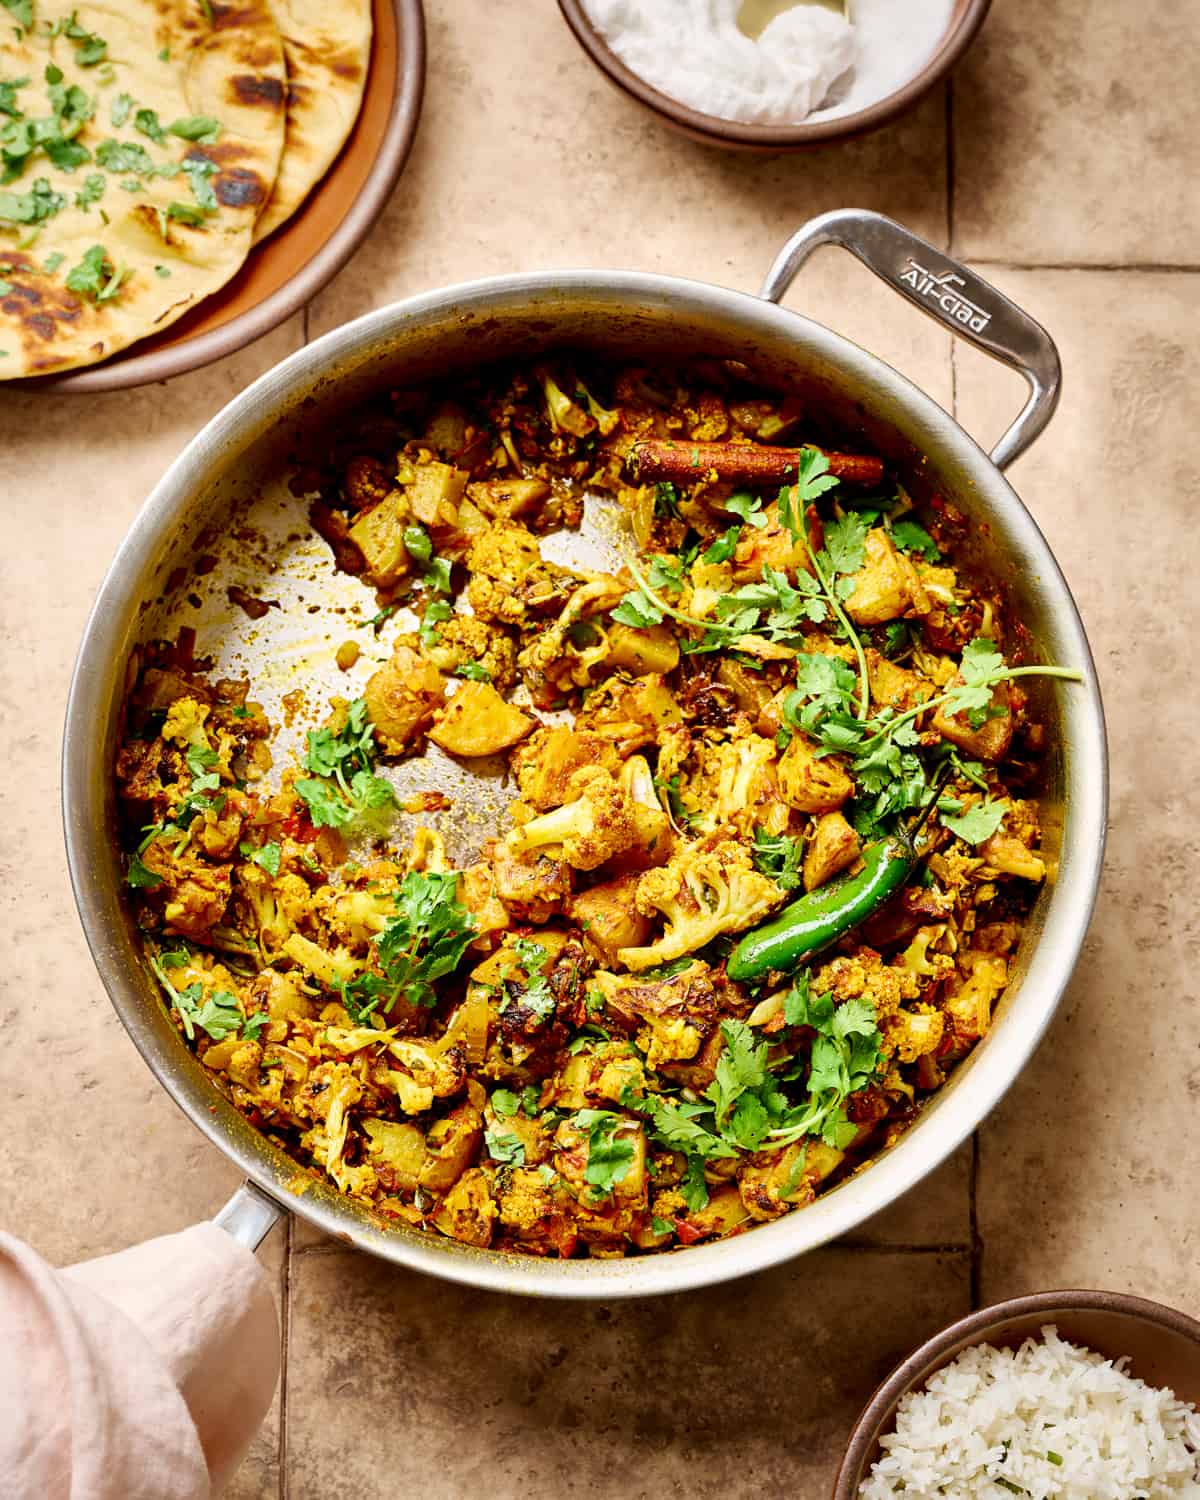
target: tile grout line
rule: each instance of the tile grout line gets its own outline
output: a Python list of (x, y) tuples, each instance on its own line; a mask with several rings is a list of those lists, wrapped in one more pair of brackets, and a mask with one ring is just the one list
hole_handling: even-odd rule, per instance
[[(968, 1175), (969, 1281), (970, 1304), (973, 1310), (980, 1306), (982, 1259), (982, 1245), (979, 1231), (977, 1194), (980, 1156), (979, 1131), (974, 1130), (971, 1139), (971, 1154)], [(945, 107), (946, 156), (946, 221), (948, 254), (955, 255), (956, 213), (956, 170), (954, 124), (954, 79), (951, 75), (946, 82)], [(951, 416), (958, 422), (958, 379), (957, 338), (951, 337), (949, 351)]]
[(954, 255), (955, 209), (955, 163), (954, 140), (954, 86), (953, 75), (946, 80), (944, 121), (946, 152), (946, 243), (948, 255)]
[(969, 1221), (971, 1241), (970, 1248), (970, 1298), (972, 1310), (977, 1310), (982, 1304), (981, 1292), (983, 1245), (979, 1229), (977, 1193), (981, 1151), (979, 1129), (973, 1131), (971, 1143), (972, 1147), (969, 1171)]
[[(289, 1397), (289, 1367), (292, 1321), (292, 1293), (295, 1217), (290, 1214), (286, 1216), (283, 1267), (279, 1427), (277, 1451), (278, 1477), (277, 1492), (278, 1500), (288, 1500), (290, 1489), (288, 1457)], [(302, 349), (310, 343), (310, 302), (305, 302), (302, 309)]]
[(1070, 271), (1148, 274), (1193, 275), (1200, 273), (1200, 263), (1140, 262), (1020, 261), (998, 257), (975, 256), (965, 252), (959, 258), (964, 259), (971, 265), (1003, 270), (1026, 272), (1047, 271)]
[(288, 1376), (292, 1307), (291, 1287), (294, 1219), (289, 1214), (285, 1227), (285, 1240), (283, 1266), (280, 1390), (278, 1451), (278, 1482), (277, 1491), (279, 1500), (288, 1500), (289, 1488), (287, 1454), (289, 1383)]

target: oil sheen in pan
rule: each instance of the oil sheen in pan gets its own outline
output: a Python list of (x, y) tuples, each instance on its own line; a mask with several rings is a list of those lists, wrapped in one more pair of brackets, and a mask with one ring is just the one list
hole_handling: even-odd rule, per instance
[[(308, 731), (325, 721), (332, 697), (360, 697), (370, 676), (389, 658), (395, 636), (416, 630), (418, 617), (403, 605), (376, 630), (367, 624), (380, 609), (374, 592), (360, 580), (336, 569), (330, 548), (310, 527), (304, 502), (292, 495), (282, 474), (233, 509), (219, 535), (204, 537), (202, 569), (193, 568), (159, 616), (153, 633), (172, 639), (183, 626), (196, 630), (195, 656), (212, 660), (211, 676), (249, 680), (249, 698), (261, 704), (275, 731), (270, 742), (274, 763), (267, 780), (276, 787), (285, 768), (302, 761)], [(506, 809), (513, 797), (503, 756), (460, 763), (429, 742), (423, 755), (376, 768), (390, 781), (400, 804), (422, 792), (441, 792), (452, 805), (441, 812), (386, 814), (363, 834), (365, 843), (383, 836), (398, 850), (406, 849), (417, 825), (442, 833), (451, 862), (460, 867), (475, 860), (482, 842), (507, 828)], [(609, 498), (587, 493), (579, 531), (562, 530), (539, 538), (544, 558), (583, 571), (617, 571), (631, 543), (622, 543), (620, 510)], [(340, 644), (352, 640), (361, 648), (358, 660), (346, 671), (334, 659)], [(260, 601), (267, 609), (257, 620), (229, 596)], [(512, 696), (518, 704), (530, 701), (522, 684)], [(564, 722), (572, 716), (559, 712), (541, 717)], [(469, 613), (464, 596), (456, 606)]]

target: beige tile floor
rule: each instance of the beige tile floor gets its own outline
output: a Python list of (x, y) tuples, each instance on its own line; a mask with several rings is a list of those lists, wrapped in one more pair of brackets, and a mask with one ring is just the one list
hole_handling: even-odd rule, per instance
[[(1022, 1079), (974, 1142), (924, 1187), (845, 1243), (741, 1285), (656, 1303), (578, 1309), (503, 1300), (399, 1274), (295, 1230), (266, 1249), (285, 1315), (286, 1376), (274, 1413), (229, 1493), (239, 1500), (373, 1500), (413, 1493), (443, 1500), (484, 1491), (497, 1500), (757, 1494), (815, 1500), (826, 1493), (843, 1433), (879, 1375), (913, 1344), (978, 1299), (1077, 1283), (1135, 1289), (1200, 1314), (1194, 1125), (1200, 1088), (1194, 896), (1200, 799), (1194, 778), (1196, 593), (1197, 411), (1197, 68), (1186, 60), (1187, 5), (1136, 18), (1123, 0), (1005, 0), (952, 84), (891, 129), (847, 147), (794, 158), (733, 158), (674, 139), (605, 87), (566, 36), (553, 7), (445, 0), (431, 7), (426, 117), (408, 172), (371, 240), (305, 315), (238, 356), (168, 386), (86, 401), (0, 392), (0, 847), (2, 1222), (60, 1261), (99, 1253), (211, 1214), (235, 1179), (156, 1086), (115, 1021), (89, 963), (73, 912), (57, 827), (59, 725), (75, 643), (105, 564), (148, 489), (180, 446), (220, 404), (305, 338), (393, 297), (477, 274), (564, 264), (667, 270), (753, 290), (785, 235), (811, 214), (846, 203), (881, 209), (978, 262), (1060, 339), (1066, 371), (1065, 399), (1052, 428), (1013, 474), (1073, 583), (1098, 656), (1111, 725), (1114, 823), (1099, 914), (1061, 1016)], [(1014, 378), (949, 340), (843, 258), (824, 252), (793, 291), (790, 303), (868, 345), (919, 381), (985, 443), (1000, 433), (1019, 395)]]

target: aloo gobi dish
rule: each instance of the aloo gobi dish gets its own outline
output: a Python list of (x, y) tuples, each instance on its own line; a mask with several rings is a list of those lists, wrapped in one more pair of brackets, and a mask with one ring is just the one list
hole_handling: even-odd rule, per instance
[[(297, 754), (281, 752), (252, 680), (218, 677), (185, 630), (138, 653), (116, 767), (131, 904), (172, 1019), (221, 1092), (308, 1173), (364, 1204), (376, 1222), (539, 1257), (644, 1255), (735, 1234), (804, 1206), (895, 1141), (987, 1031), (1028, 912), (1045, 876), (1037, 791), (1047, 731), (1031, 707), (1027, 678), (1076, 674), (1024, 661), (1021, 630), (997, 589), (962, 568), (967, 521), (936, 496), (918, 510), (880, 459), (826, 447), (816, 412), (755, 388), (740, 365), (616, 368), (558, 356), (549, 365), (489, 372), (436, 390), (395, 392), (346, 421), (317, 457), (300, 457), (290, 487), (338, 569), (362, 580), (360, 617), (326, 627), (347, 672), (364, 651), (380, 661), (357, 693), (321, 702)], [(450, 757), (469, 770), (503, 770), (504, 824), (455, 870), (436, 826), (399, 834), (402, 813), (456, 817), (438, 773)], [(586, 495), (614, 518), (623, 560), (609, 571), (578, 571), (552, 561), (544, 538), (580, 527)], [(423, 754), (429, 782), (417, 798), (396, 792), (395, 766)]]

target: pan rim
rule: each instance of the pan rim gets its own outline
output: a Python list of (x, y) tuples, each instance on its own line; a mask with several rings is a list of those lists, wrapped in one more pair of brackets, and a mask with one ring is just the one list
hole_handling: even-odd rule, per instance
[[(483, 1289), (567, 1298), (615, 1299), (686, 1291), (769, 1268), (851, 1231), (915, 1186), (966, 1139), (1016, 1080), (1052, 1019), (1081, 948), (1098, 890), (1106, 824), (1107, 754), (1099, 684), (1081, 619), (1058, 563), (1028, 510), (979, 446), (933, 399), (877, 357), (822, 324), (748, 294), (685, 278), (634, 272), (572, 270), (485, 278), (422, 294), (362, 315), (288, 357), (231, 401), (189, 442), (152, 491), (106, 573), (85, 628), (69, 691), (63, 747), (62, 806), (70, 877), (85, 936), (109, 998), (152, 1072), (193, 1123), (262, 1190), (326, 1233), (403, 1266)], [(999, 1026), (971, 1059), (971, 1088), (949, 1089), (934, 1101), (914, 1128), (869, 1169), (797, 1213), (726, 1240), (673, 1253), (614, 1261), (543, 1261), (377, 1230), (347, 1208), (293, 1195), (264, 1141), (257, 1150), (232, 1137), (224, 1112), (191, 1099), (177, 1063), (138, 1022), (141, 1003), (113, 938), (112, 913), (120, 898), (92, 876), (107, 836), (97, 791), (105, 777), (103, 736), (93, 731), (110, 713), (97, 666), (121, 649), (139, 602), (129, 591), (170, 533), (176, 513), (205, 483), (219, 455), (239, 452), (263, 432), (265, 420), (333, 376), (342, 363), (383, 348), (415, 320), (486, 315), (544, 300), (548, 316), (556, 301), (573, 293), (616, 311), (643, 307), (717, 316), (750, 340), (756, 329), (783, 340), (799, 354), (820, 357), (863, 386), (896, 394), (906, 420), (920, 431), (923, 448), (939, 449), (976, 484), (986, 505), (1042, 577), (1057, 631), (1085, 680), (1064, 702), (1071, 812), (1064, 834), (1063, 859), (1072, 869), (1051, 895), (1046, 921), (1003, 1034)]]

